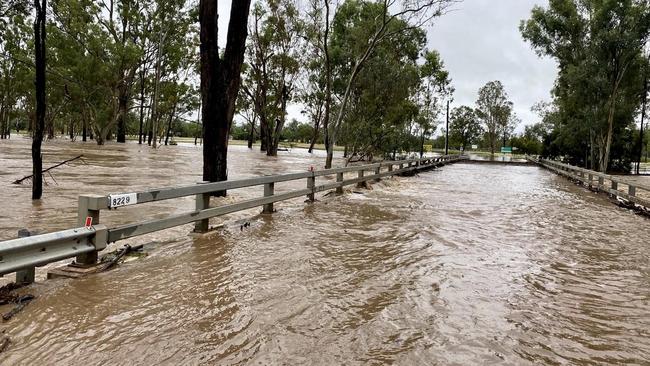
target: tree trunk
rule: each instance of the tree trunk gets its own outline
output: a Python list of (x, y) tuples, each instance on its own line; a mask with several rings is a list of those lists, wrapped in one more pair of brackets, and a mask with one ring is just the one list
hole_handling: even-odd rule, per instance
[(323, 118), (322, 113), (323, 113), (322, 108), (324, 104), (324, 101), (319, 101), (319, 105), (317, 111), (314, 122), (314, 128), (312, 136), (310, 140), (310, 145), (308, 151), (309, 154), (313, 153), (314, 146), (317, 139), (319, 130), (321, 124), (322, 116)]
[(257, 116), (258, 115), (254, 114), (250, 124), (250, 129), (248, 137), (248, 148), (251, 150), (255, 139), (255, 132), (256, 120)]
[(42, 158), (41, 147), (45, 125), (46, 107), (46, 24), (46, 8), (47, 4), (46, 0), (34, 0), (34, 4), (36, 13), (34, 24), (35, 46), (35, 85), (36, 107), (36, 118), (33, 135), (32, 152), (33, 170), (32, 199), (40, 199), (42, 196)]
[(420, 158), (423, 158), (424, 154), (424, 148), (425, 136), (425, 132), (423, 129), (421, 136), (420, 153)]
[(269, 136), (268, 130), (269, 128), (267, 120), (265, 115), (260, 115), (260, 140), (261, 144), (260, 151), (265, 152), (267, 151), (268, 145), (268, 134)]
[(5, 133), (6, 129), (5, 122), (5, 109), (3, 105), (0, 105), (0, 139), (5, 139)]
[(644, 128), (644, 124), (646, 112), (647, 97), (648, 89), (648, 79), (647, 74), (644, 77), (644, 83), (642, 101), (642, 107), (641, 118), (639, 139), (638, 148), (638, 156), (636, 170), (636, 175), (640, 174), (640, 167), (642, 156), (643, 150)]
[(46, 119), (46, 124), (47, 136), (48, 140), (50, 140), (54, 139), (55, 135), (54, 122), (54, 117), (53, 115), (51, 119)]
[(146, 126), (147, 132), (146, 131), (147, 137), (146, 135), (148, 145), (151, 146), (151, 143), (153, 135), (153, 128), (152, 123), (153, 125), (152, 106), (153, 102), (150, 103), (150, 104)]
[(120, 83), (119, 89), (118, 100), (118, 116), (117, 133), (117, 137), (116, 141), (119, 143), (126, 143), (126, 123), (128, 108), (129, 94), (130, 86), (127, 80), (123, 79)]
[[(267, 152), (267, 156), (277, 156), (278, 146), (279, 148), (279, 142), (282, 130), (286, 121), (286, 113), (287, 104), (289, 97), (289, 92), (287, 86), (283, 84), (280, 92), (281, 98), (281, 104), (280, 109), (281, 117), (276, 119), (271, 142), (271, 148)], [(282, 78), (284, 81), (284, 72)]]
[(328, 43), (329, 39), (329, 19), (330, 13), (329, 0), (325, 0), (325, 6), (326, 10), (325, 15), (325, 29), (323, 35), (323, 47), (325, 59), (326, 79), (326, 83), (325, 108), (323, 122), (324, 141), (326, 149), (326, 161), (325, 168), (328, 169), (332, 167), (333, 151), (331, 156), (330, 153), (330, 144), (329, 125), (331, 106), (331, 100), (332, 74)]
[[(251, 0), (232, 1), (226, 44), (223, 59), (219, 58), (218, 39), (218, 13), (217, 0), (200, 0), (200, 10), (199, 14), (200, 28), (201, 84), (203, 137), (203, 180), (212, 182), (227, 180), (227, 153), (229, 132), (234, 112), (236, 100), (240, 85), (240, 73), (244, 58), (245, 44), (247, 36), (247, 26)], [(219, 196), (224, 196), (226, 191), (215, 193)]]
[(83, 112), (82, 113), (82, 141), (85, 142), (87, 141), (87, 120)]
[(604, 139), (604, 149), (601, 149), (601, 152), (599, 168), (600, 172), (606, 173), (608, 168), (609, 163), (609, 159), (613, 134), (613, 127), (615, 108), (614, 96), (612, 96), (610, 107), (608, 115), (608, 122), (607, 133)]
[(164, 144), (167, 146), (171, 131), (173, 118), (174, 118), (178, 102), (176, 99), (171, 112), (171, 113), (168, 120), (168, 124), (166, 132), (165, 140)]
[(143, 139), (143, 135), (144, 113), (145, 87), (145, 66), (143, 63), (143, 67), (140, 73), (140, 97), (139, 120), (139, 135), (138, 144), (142, 145)]
[(320, 123), (315, 127), (315, 128), (310, 141), (310, 145), (308, 149), (308, 153), (313, 153), (314, 146), (318, 136), (318, 130)]
[(158, 45), (156, 64), (155, 69), (154, 90), (151, 111), (151, 119), (152, 129), (150, 138), (150, 142), (153, 138), (153, 143), (152, 147), (155, 149), (157, 147), (158, 127), (158, 120), (157, 109), (158, 101), (159, 87), (161, 70), (162, 47), (162, 43), (164, 38), (161, 38), (161, 41)]

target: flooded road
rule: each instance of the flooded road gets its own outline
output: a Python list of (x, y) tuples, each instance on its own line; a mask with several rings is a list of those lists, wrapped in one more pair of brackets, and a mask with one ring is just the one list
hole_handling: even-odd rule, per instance
[[(38, 297), (23, 312), (2, 326), (13, 342), (0, 357), (1, 364), (167, 365), (298, 364), (333, 365), (403, 365), (650, 364), (650, 221), (537, 167), (457, 164), (413, 177), (392, 179), (339, 197), (319, 195), (317, 204), (306, 204), (300, 199), (276, 204), (277, 214), (258, 217), (256, 209), (212, 221), (225, 227), (202, 237), (189, 237), (187, 226), (135, 239), (149, 244), (149, 256), (123, 265), (114, 270), (78, 280), (41, 281), (28, 289)], [(200, 148), (180, 146), (153, 151), (130, 144), (83, 151), (88, 164), (63, 168), (53, 176), (59, 184), (47, 187), (42, 205), (33, 207), (29, 201), (29, 188), (6, 183), (29, 173), (25, 144), (0, 145), (1, 198), (5, 208), (0, 214), (0, 235), (10, 239), (21, 226), (53, 231), (74, 225), (77, 194), (115, 192), (199, 181)], [(231, 178), (299, 171), (322, 164), (322, 158), (295, 151), (272, 159), (233, 145), (230, 156)], [(106, 215), (106, 222), (111, 224), (191, 209), (193, 199), (133, 207)], [(62, 142), (46, 146), (46, 165), (80, 153)], [(229, 200), (260, 192), (234, 191)], [(240, 229), (243, 220), (252, 222), (250, 228)]]

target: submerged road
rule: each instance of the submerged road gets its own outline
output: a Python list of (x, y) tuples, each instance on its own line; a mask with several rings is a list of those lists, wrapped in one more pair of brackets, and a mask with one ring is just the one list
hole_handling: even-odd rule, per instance
[[(318, 195), (319, 202), (312, 205), (296, 200), (276, 205), (280, 211), (271, 216), (256, 216), (259, 209), (228, 216), (223, 229), (201, 237), (187, 237), (187, 226), (147, 236), (150, 255), (108, 272), (77, 280), (42, 281), (29, 288), (38, 298), (3, 327), (13, 343), (0, 357), (1, 364), (252, 364), (399, 364), (404, 365), (467, 364), (647, 364), (650, 360), (650, 227), (648, 219), (612, 205), (606, 200), (538, 167), (459, 164), (407, 178), (395, 178), (339, 197)], [(20, 204), (22, 187), (0, 193), (2, 200), (16, 203), (15, 212), (3, 212), (0, 221), (6, 239), (16, 227), (5, 227), (12, 217), (37, 223), (50, 222), (50, 230), (67, 227), (67, 214), (74, 222), (75, 200), (67, 213), (68, 198), (78, 193), (121, 191), (120, 187), (152, 187), (197, 181), (192, 174), (199, 151), (190, 146), (152, 152), (143, 149), (140, 159), (129, 157), (137, 152), (137, 146), (109, 147), (87, 160), (99, 173), (82, 175), (77, 165), (55, 175), (60, 186), (46, 189), (45, 207), (58, 207), (58, 219), (45, 220), (51, 211)], [(305, 170), (322, 159), (296, 151), (273, 160), (235, 146), (231, 154), (232, 177)], [(169, 204), (150, 205), (147, 213), (138, 209), (108, 214), (106, 222), (117, 223), (143, 214), (163, 216), (170, 213)], [(51, 146), (61, 156), (75, 154), (63, 146)], [(194, 200), (181, 200), (182, 210), (192, 206)], [(239, 223), (250, 220), (252, 226), (242, 230)]]

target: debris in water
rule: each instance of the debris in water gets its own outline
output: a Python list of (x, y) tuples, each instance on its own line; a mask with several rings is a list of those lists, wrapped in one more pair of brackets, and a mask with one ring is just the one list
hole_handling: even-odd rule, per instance
[(26, 294), (18, 297), (16, 302), (17, 304), (12, 310), (7, 313), (3, 314), (2, 318), (3, 318), (4, 322), (9, 320), (15, 315), (21, 311), (34, 299), (35, 299), (35, 296), (30, 294)]
[[(48, 173), (52, 179), (56, 182), (53, 177), (49, 171), (60, 166), (76, 160), (81, 159), (83, 163), (83, 158), (82, 160), (83, 155), (80, 155), (73, 158), (69, 159), (66, 160), (57, 164), (46, 169), (42, 170), (42, 173)], [(32, 174), (16, 180), (12, 183), (15, 184), (22, 184), (23, 181), (32, 179), (33, 178), (33, 174)]]
[(0, 353), (4, 352), (7, 348), (9, 345), (11, 341), (9, 337), (5, 334), (5, 330), (2, 330), (2, 336), (0, 339)]

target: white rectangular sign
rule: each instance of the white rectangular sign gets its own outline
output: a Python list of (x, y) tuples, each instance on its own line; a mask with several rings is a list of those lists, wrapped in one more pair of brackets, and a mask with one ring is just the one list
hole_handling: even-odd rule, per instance
[(109, 200), (108, 205), (111, 208), (113, 208), (122, 206), (133, 205), (137, 203), (137, 193), (128, 193), (126, 194), (112, 194), (107, 196)]

